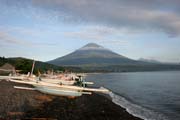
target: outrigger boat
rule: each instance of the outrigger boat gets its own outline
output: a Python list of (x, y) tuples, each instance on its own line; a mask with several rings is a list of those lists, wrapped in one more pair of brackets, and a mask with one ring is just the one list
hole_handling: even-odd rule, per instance
[(35, 90), (39, 91), (43, 93), (51, 94), (52, 95), (65, 96), (69, 96), (74, 97), (81, 96), (83, 94), (92, 94), (92, 92), (96, 92), (107, 93), (110, 91), (104, 88), (98, 88), (100, 89), (94, 88), (88, 88), (77, 86), (62, 85), (49, 83), (44, 82), (40, 81), (37, 82), (33, 81), (26, 81), (14, 80), (10, 79), (11, 82), (14, 82), (24, 84), (31, 85), (34, 87), (32, 88), (26, 87), (14, 86), (14, 88), (18, 89), (31, 90)]

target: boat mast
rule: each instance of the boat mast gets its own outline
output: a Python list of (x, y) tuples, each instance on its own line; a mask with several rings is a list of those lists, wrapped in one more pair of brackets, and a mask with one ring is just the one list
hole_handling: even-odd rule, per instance
[(33, 74), (35, 62), (35, 60), (33, 60), (33, 63), (30, 76), (34, 75)]

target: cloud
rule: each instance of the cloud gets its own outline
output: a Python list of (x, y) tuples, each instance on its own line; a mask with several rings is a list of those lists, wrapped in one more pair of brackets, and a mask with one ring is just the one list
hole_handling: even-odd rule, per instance
[(178, 0), (132, 0), (96, 0), (34, 0), (32, 4), (36, 7), (39, 7), (47, 10), (51, 10), (55, 11), (60, 15), (65, 14), (71, 23), (74, 19), (74, 22), (80, 21), (82, 22), (86, 22), (94, 24), (103, 25), (118, 28), (125, 28), (130, 30), (147, 31), (147, 32), (152, 31), (158, 31), (167, 33), (170, 36), (176, 36), (180, 34), (180, 13), (179, 15), (180, 5), (179, 7), (180, 1)]
[(126, 28), (122, 27), (123, 28), (118, 28), (103, 26), (85, 26), (83, 27), (81, 28), (83, 29), (73, 31), (69, 32), (71, 31), (64, 32), (64, 35), (65, 37), (76, 38), (84, 40), (89, 40), (93, 41), (91, 40), (98, 41), (103, 41), (113, 37), (113, 38), (117, 38), (118, 40), (121, 36), (128, 35), (136, 35), (136, 34), (141, 32), (142, 31), (134, 30), (130, 30)]
[(5, 43), (6, 44), (17, 44), (15, 45), (19, 44), (17, 45), (23, 45), (24, 43), (24, 42), (13, 37), (7, 33), (3, 31), (0, 31), (0, 38), (1, 44)]
[[(0, 2), (8, 6), (12, 7), (16, 6), (20, 8), (28, 9), (32, 8), (36, 15), (34, 16), (38, 16), (42, 19), (55, 20), (60, 20), (68, 24), (70, 23), (81, 24), (81, 23), (86, 24), (100, 25), (102, 26), (113, 27), (119, 29), (125, 29), (129, 31), (134, 31), (135, 34), (136, 31), (147, 32), (163, 32), (170, 36), (176, 36), (180, 35), (180, 0), (28, 0), (30, 1), (22, 0), (0, 0)], [(44, 16), (39, 14), (44, 14), (45, 18), (40, 17)], [(38, 10), (43, 12), (38, 12)]]
[(124, 29), (121, 29), (121, 30), (113, 28), (101, 26), (86, 26), (85, 28), (84, 26), (82, 30), (81, 30), (70, 32), (64, 32), (64, 36), (67, 38), (77, 39), (84, 40), (90, 42), (94, 42), (102, 44), (114, 45), (118, 45), (125, 46), (128, 44), (128, 40), (125, 40), (121, 38), (121, 35), (124, 34), (135, 34), (133, 33), (128, 33), (130, 32)]
[(64, 36), (67, 37), (80, 39), (84, 40), (99, 41), (105, 40), (110, 36), (116, 34), (117, 31), (115, 31), (117, 30), (112, 28), (106, 27), (90, 26), (86, 27), (85, 26), (82, 30), (70, 32), (64, 32)]
[[(0, 38), (1, 46), (12, 45), (22, 46), (29, 47), (33, 47), (48, 46), (55, 46), (57, 45), (53, 43), (43, 42), (34, 42), (22, 39), (19, 39), (15, 37), (8, 33), (8, 31), (17, 30), (17, 28), (12, 28), (14, 29), (8, 30), (0, 31)], [(23, 32), (25, 30), (23, 29), (22, 29), (23, 31), (19, 31), (21, 33), (25, 33)], [(28, 30), (27, 30), (27, 31), (31, 32)], [(19, 27), (18, 29), (20, 30)], [(28, 32), (27, 34), (29, 34)]]

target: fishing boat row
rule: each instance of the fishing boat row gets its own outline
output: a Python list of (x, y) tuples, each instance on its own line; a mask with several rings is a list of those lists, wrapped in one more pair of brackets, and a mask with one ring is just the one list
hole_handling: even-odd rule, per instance
[(8, 76), (0, 76), (0, 79), (4, 79), (8, 81), (17, 83), (22, 84), (30, 85), (34, 87), (26, 87), (18, 86), (14, 86), (15, 89), (28, 90), (35, 90), (43, 93), (60, 96), (77, 97), (78, 97), (84, 94), (88, 94), (88, 95), (92, 94), (92, 92), (108, 93), (110, 91), (107, 89), (102, 87), (100, 88), (88, 88), (87, 85), (92, 84), (94, 83), (90, 82), (85, 82), (85, 75), (81, 74), (69, 73), (51, 74), (39, 74), (39, 76), (35, 76), (33, 73), (34, 68), (35, 64), (35, 60), (33, 63), (31, 72), (26, 75), (11, 75), (11, 74)]

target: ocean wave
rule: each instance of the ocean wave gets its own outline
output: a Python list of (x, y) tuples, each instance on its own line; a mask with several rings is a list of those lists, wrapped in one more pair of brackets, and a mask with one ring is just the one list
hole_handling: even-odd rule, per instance
[(118, 105), (126, 109), (126, 111), (134, 116), (141, 118), (145, 120), (168, 120), (168, 118), (161, 114), (148, 109), (140, 106), (136, 104), (134, 104), (129, 101), (123, 97), (120, 96), (112, 92), (109, 93), (109, 94), (112, 99), (113, 102)]

